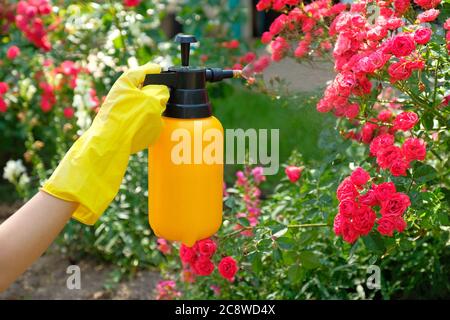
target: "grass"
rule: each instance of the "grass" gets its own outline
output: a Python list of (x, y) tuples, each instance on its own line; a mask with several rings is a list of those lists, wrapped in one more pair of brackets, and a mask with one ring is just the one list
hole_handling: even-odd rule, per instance
[[(247, 128), (264, 129), (279, 129), (280, 139), (279, 143), (280, 155), (280, 164), (285, 163), (295, 148), (302, 154), (305, 161), (318, 160), (325, 154), (318, 146), (319, 137), (324, 123), (328, 117), (316, 111), (317, 93), (306, 93), (299, 97), (283, 101), (271, 99), (270, 97), (241, 88), (236, 87), (222, 97), (212, 99), (214, 115), (220, 120), (225, 129)], [(225, 177), (228, 184), (234, 180), (234, 173), (240, 166), (232, 165), (227, 165), (225, 171)], [(277, 176), (269, 177), (270, 185), (284, 174), (281, 167)]]

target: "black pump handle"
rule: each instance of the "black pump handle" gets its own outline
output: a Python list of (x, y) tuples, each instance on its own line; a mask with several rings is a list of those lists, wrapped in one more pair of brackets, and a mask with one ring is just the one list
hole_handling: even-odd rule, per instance
[(176, 42), (180, 43), (181, 49), (181, 54), (182, 66), (189, 66), (190, 48), (190, 44), (193, 43), (197, 42), (197, 39), (194, 37), (196, 36), (179, 34), (175, 37), (175, 42)]

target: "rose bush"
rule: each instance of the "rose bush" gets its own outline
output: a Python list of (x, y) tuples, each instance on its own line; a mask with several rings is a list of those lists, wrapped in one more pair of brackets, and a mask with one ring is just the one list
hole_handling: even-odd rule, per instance
[[(319, 146), (326, 156), (320, 160), (305, 160), (295, 150), (283, 169), (286, 175), (269, 193), (261, 191), (266, 179), (259, 167), (246, 167), (237, 173), (235, 184), (224, 187), (224, 223), (218, 233), (190, 248), (153, 237), (147, 221), (147, 157), (144, 152), (133, 156), (117, 198), (93, 229), (74, 222), (69, 223), (60, 239), (61, 249), (76, 260), (86, 253), (115, 263), (120, 272), (111, 276), (116, 282), (123, 273), (149, 266), (159, 266), (163, 279), (155, 289), (157, 299), (197, 298), (284, 298), (288, 299), (445, 297), (449, 294), (448, 261), (450, 185), (448, 165), (450, 140), (448, 98), (450, 23), (443, 14), (449, 11), (447, 1), (397, 1), (359, 2), (352, 5), (336, 4), (323, 0), (304, 5), (301, 1), (265, 0), (258, 3), (257, 10), (272, 9), (281, 13), (260, 41), (269, 47), (270, 55), (258, 56), (229, 32), (228, 26), (243, 13), (238, 8), (225, 10), (222, 2), (207, 1), (214, 11), (195, 1), (188, 1), (177, 14), (187, 33), (205, 35), (201, 51), (193, 50), (193, 63), (243, 68), (251, 84), (267, 93), (260, 80), (261, 72), (271, 64), (290, 56), (300, 61), (317, 57), (334, 59), (337, 74), (317, 101), (317, 111), (335, 114), (337, 122), (324, 115)], [(101, 3), (72, 2), (59, 6), (46, 0), (14, 2), (2, 0), (0, 68), (0, 127), (3, 134), (2, 161), (20, 158), (24, 160), (8, 162), (3, 176), (16, 185), (24, 198), (31, 196), (40, 182), (46, 178), (75, 139), (86, 129), (108, 89), (124, 66), (153, 60), (165, 66), (178, 63), (178, 50), (159, 30), (165, 2), (117, 1)], [(382, 283), (380, 290), (372, 290), (366, 284), (368, 266), (380, 266)], [(211, 86), (212, 97), (229, 93), (230, 86)], [(375, 18), (370, 12), (380, 12)]]
[[(379, 294), (365, 287), (363, 271), (371, 264), (378, 263), (385, 273), (381, 297), (435, 296), (448, 295), (448, 285), (428, 293), (421, 281), (433, 282), (443, 276), (448, 257), (444, 252), (449, 233), (449, 121), (449, 22), (448, 18), (449, 6), (448, 1), (393, 1), (359, 1), (349, 5), (322, 0), (304, 4), (300, 1), (284, 1), (260, 0), (257, 5), (258, 10), (272, 9), (280, 13), (260, 41), (270, 47), (272, 61), (276, 62), (288, 57), (301, 60), (328, 56), (333, 60), (337, 73), (316, 105), (319, 112), (331, 112), (338, 118), (337, 127), (345, 139), (362, 145), (352, 152), (353, 146), (341, 149), (346, 156), (335, 155), (329, 160), (333, 168), (326, 163), (311, 165), (309, 170), (298, 170), (300, 163), (288, 165), (285, 172), (290, 183), (302, 183), (299, 189), (283, 191), (283, 182), (263, 205), (255, 219), (247, 205), (254, 195), (247, 183), (260, 184), (248, 171), (238, 173), (236, 184), (241, 204), (235, 217), (232, 208), (216, 238), (224, 257), (233, 252), (238, 261), (237, 281), (231, 285), (214, 274), (208, 278), (202, 277), (186, 285), (185, 297), (211, 297), (216, 294), (223, 298), (239, 297), (268, 298), (356, 298), (375, 297)], [(425, 267), (427, 275), (415, 275), (410, 279), (402, 279), (402, 272), (417, 263)], [(250, 63), (245, 71), (258, 78), (258, 70)], [(332, 232), (351, 245), (340, 242), (329, 231), (331, 219), (333, 223)], [(427, 260), (439, 266), (434, 270)], [(338, 185), (332, 178), (342, 178)], [(329, 187), (335, 187), (336, 193), (330, 192)], [(348, 267), (349, 274), (340, 273)], [(354, 170), (350, 173), (345, 162)], [(396, 280), (399, 285), (397, 290), (393, 284)], [(431, 245), (433, 250), (424, 249)], [(321, 188), (323, 180), (327, 185)]]

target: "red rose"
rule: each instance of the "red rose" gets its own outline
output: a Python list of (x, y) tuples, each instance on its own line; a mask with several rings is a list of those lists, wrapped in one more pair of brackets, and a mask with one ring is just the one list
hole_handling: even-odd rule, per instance
[(183, 244), (182, 243), (179, 253), (181, 261), (187, 263), (191, 263), (195, 261), (196, 257), (196, 253), (194, 249), (190, 247), (188, 247)]
[(410, 201), (409, 197), (405, 194), (400, 192), (396, 192), (398, 193), (393, 193), (388, 196), (386, 200), (382, 201), (380, 213), (384, 216), (388, 216), (392, 215), (397, 216), (401, 216), (410, 205)]
[(415, 3), (424, 9), (430, 9), (434, 8), (440, 4), (441, 2), (441, 0), (414, 0)]
[(355, 199), (358, 194), (359, 194), (356, 188), (349, 177), (345, 178), (338, 187), (336, 192), (338, 201), (341, 201), (345, 199)]
[(369, 143), (372, 141), (375, 130), (378, 129), (378, 125), (377, 125), (373, 123), (366, 123), (362, 128), (361, 135), (361, 139), (363, 143)]
[(380, 233), (380, 234), (388, 236), (393, 236), (393, 232), (396, 230), (399, 232), (403, 232), (406, 227), (406, 223), (402, 217), (398, 216), (383, 216), (382, 218), (378, 219), (377, 224), (378, 222), (378, 228), (377, 228)]
[(341, 233), (344, 241), (351, 243), (355, 242), (358, 238), (359, 237), (359, 233), (354, 227), (349, 220), (343, 217), (342, 218)]
[(272, 34), (269, 32), (267, 31), (263, 33), (261, 37), (261, 42), (264, 44), (269, 44), (272, 39)]
[(381, 149), (385, 148), (394, 144), (395, 139), (393, 135), (386, 133), (380, 135), (373, 139), (373, 140), (370, 145), (370, 153), (375, 156)]
[(301, 174), (303, 169), (301, 167), (293, 166), (288, 166), (287, 168), (286, 166), (285, 172), (289, 180), (293, 183), (295, 183), (301, 176)]
[(362, 205), (355, 213), (352, 220), (354, 228), (358, 231), (360, 235), (367, 235), (372, 229), (375, 223), (375, 221), (377, 217), (374, 211), (368, 206)]
[(430, 38), (431, 38), (432, 30), (429, 28), (420, 28), (416, 30), (414, 34), (414, 41), (419, 44), (423, 45), (429, 42)]
[(209, 258), (204, 256), (200, 256), (193, 264), (193, 269), (196, 274), (202, 276), (206, 276), (210, 275), (213, 271), (214, 269), (214, 265)]
[(139, 5), (141, 1), (142, 0), (124, 0), (123, 3), (125, 6), (130, 7), (134, 7)]
[(391, 111), (387, 109), (380, 111), (377, 117), (380, 121), (386, 122), (390, 122), (392, 117), (392, 111)]
[(364, 204), (362, 205), (374, 206), (378, 204), (378, 199), (377, 199), (375, 190), (373, 186), (372, 187), (372, 188), (365, 193), (366, 194), (360, 196), (358, 199), (359, 203)]
[(408, 160), (419, 160), (421, 161), (425, 159), (426, 155), (426, 144), (422, 139), (416, 138), (408, 138), (404, 143), (402, 146), (402, 151), (405, 156)]
[(74, 115), (74, 108), (70, 107), (66, 107), (63, 111), (64, 117), (66, 117), (68, 119), (72, 118)]
[(418, 122), (418, 115), (414, 112), (403, 112), (396, 116), (396, 117), (394, 121), (394, 129), (405, 131), (407, 131), (413, 128)]
[(370, 177), (369, 173), (363, 169), (359, 167), (358, 168), (354, 170), (350, 177), (350, 178), (354, 185), (361, 186), (365, 184), (369, 181)]
[(395, 229), (395, 221), (394, 223), (395, 218), (393, 217), (382, 217), (377, 221), (378, 225), (377, 231), (378, 230), (380, 234), (388, 236), (393, 236), (393, 233)]
[(215, 242), (213, 240), (209, 239), (205, 239), (197, 242), (196, 247), (198, 251), (200, 254), (201, 255), (209, 258), (213, 256), (217, 248), (217, 246)]
[(6, 93), (9, 89), (9, 87), (7, 83), (5, 82), (0, 82), (0, 95), (2, 95)]
[(7, 58), (11, 60), (15, 59), (19, 54), (20, 56), (20, 49), (16, 46), (13, 46), (9, 47), (6, 54)]
[(396, 146), (392, 145), (378, 151), (376, 157), (377, 157), (376, 161), (380, 168), (385, 169), (390, 168), (390, 167), (395, 160), (402, 157), (403, 156), (400, 148)]
[(396, 11), (399, 15), (403, 15), (408, 9), (410, 6), (410, 0), (394, 0), (394, 6)]
[(358, 116), (359, 112), (360, 109), (358, 104), (354, 103), (347, 106), (345, 111), (345, 115), (348, 119), (352, 119)]
[(343, 215), (339, 214), (338, 213), (335, 217), (334, 222), (333, 229), (336, 235), (342, 235), (342, 226), (344, 222), (343, 219), (344, 219)]
[(388, 50), (397, 57), (401, 57), (410, 55), (414, 50), (415, 48), (415, 44), (413, 38), (410, 34), (406, 34), (402, 33), (397, 35), (389, 41)]
[(339, 204), (339, 214), (340, 214), (348, 218), (352, 217), (354, 212), (358, 209), (358, 205), (354, 200), (350, 199), (343, 199)]
[(376, 197), (379, 202), (383, 202), (389, 198), (391, 194), (396, 193), (396, 188), (393, 182), (384, 182), (374, 187)]
[(261, 0), (257, 3), (256, 8), (259, 11), (263, 11), (267, 9), (271, 8), (272, 4), (272, 0)]
[(391, 78), (391, 82), (395, 82), (399, 80), (404, 80), (408, 79), (411, 75), (412, 74), (411, 69), (407, 67), (406, 63), (403, 61), (398, 61), (400, 62), (393, 63), (389, 66), (388, 71), (389, 74)]
[(399, 158), (399, 159), (394, 160), (394, 161), (390, 167), (390, 171), (393, 176), (406, 176), (406, 171), (409, 167), (409, 162), (404, 159)]
[(228, 257), (224, 257), (220, 262), (218, 266), (219, 273), (226, 279), (232, 281), (238, 269), (236, 261), (231, 257), (229, 255)]
[(8, 107), (6, 103), (2, 97), (0, 95), (0, 112), (3, 113), (7, 111)]

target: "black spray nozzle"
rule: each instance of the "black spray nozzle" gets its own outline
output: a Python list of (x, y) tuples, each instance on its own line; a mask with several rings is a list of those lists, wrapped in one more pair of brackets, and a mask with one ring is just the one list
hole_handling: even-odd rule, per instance
[(241, 71), (239, 70), (226, 70), (219, 68), (206, 68), (206, 81), (211, 82), (216, 82), (229, 78), (237, 78), (241, 76)]

